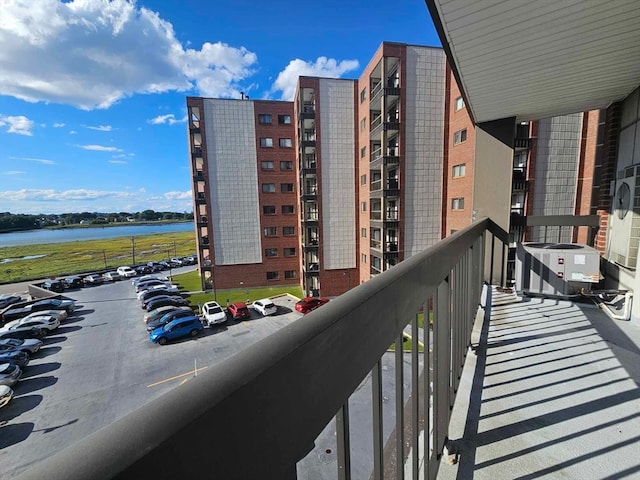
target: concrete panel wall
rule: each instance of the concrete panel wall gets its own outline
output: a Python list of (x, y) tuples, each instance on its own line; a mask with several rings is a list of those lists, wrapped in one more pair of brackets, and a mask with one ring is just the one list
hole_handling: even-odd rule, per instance
[(356, 240), (355, 171), (354, 94), (355, 82), (350, 80), (319, 79), (319, 95), (321, 143), (321, 171), (323, 262), (323, 269), (333, 269), (356, 268)]
[(213, 229), (216, 265), (225, 265), (258, 263), (262, 261), (259, 205), (258, 200), (258, 184), (256, 164), (256, 150), (254, 106), (252, 101), (236, 101), (213, 99), (204, 99), (205, 123), (206, 127), (208, 172), (210, 181)]
[(408, 258), (440, 240), (441, 236), (442, 189), (444, 134), (445, 62), (445, 55), (442, 49), (407, 46), (406, 57), (406, 76), (402, 85), (406, 88), (404, 153), (404, 183), (401, 187), (403, 194), (404, 210), (404, 256)]

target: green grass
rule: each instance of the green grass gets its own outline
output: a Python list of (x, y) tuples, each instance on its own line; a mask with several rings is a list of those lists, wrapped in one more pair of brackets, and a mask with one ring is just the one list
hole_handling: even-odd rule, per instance
[[(411, 336), (403, 332), (403, 351), (408, 352), (412, 351)], [(418, 351), (420, 352), (424, 352), (424, 346), (419, 340), (418, 347)], [(395, 351), (395, 342), (387, 349), (390, 351)]]
[(288, 293), (299, 298), (303, 297), (302, 289), (297, 285), (271, 287), (249, 288), (249, 294), (247, 297), (247, 289), (237, 289), (217, 290), (215, 296), (213, 292), (202, 292), (201, 287), (200, 279), (197, 271), (171, 276), (173, 283), (179, 286), (183, 291), (194, 292), (200, 292), (192, 294), (188, 298), (190, 305), (195, 307), (209, 301), (215, 300), (223, 306), (228, 302), (233, 303), (241, 301), (246, 302), (248, 298), (251, 301), (283, 294)]
[[(135, 236), (134, 245), (130, 236), (106, 239), (5, 247), (0, 247), (0, 259), (16, 259), (0, 265), (0, 283), (6, 283), (40, 279), (50, 277), (60, 277), (72, 274), (110, 270), (122, 265), (132, 265), (134, 252), (136, 264), (165, 259), (172, 256), (186, 256), (196, 251), (195, 232), (173, 232), (158, 234)], [(22, 259), (29, 256), (42, 256), (37, 258)]]

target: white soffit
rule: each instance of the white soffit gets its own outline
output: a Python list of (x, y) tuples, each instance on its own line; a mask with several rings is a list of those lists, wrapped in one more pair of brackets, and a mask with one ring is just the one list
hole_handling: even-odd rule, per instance
[(530, 120), (606, 107), (630, 94), (640, 83), (640, 0), (540, 0), (427, 0), (438, 12), (444, 36), (441, 41), (447, 43), (469, 105), (476, 123), (514, 116), (519, 120)]

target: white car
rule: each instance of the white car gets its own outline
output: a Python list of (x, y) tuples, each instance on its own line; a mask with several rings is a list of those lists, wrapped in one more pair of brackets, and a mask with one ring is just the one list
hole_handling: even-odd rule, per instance
[(119, 273), (115, 271), (110, 271), (112, 272), (107, 272), (102, 275), (104, 281), (110, 281), (112, 282), (117, 281), (122, 279), (122, 277)]
[(54, 317), (61, 322), (62, 321), (68, 318), (69, 315), (66, 310), (43, 310), (39, 311), (36, 311), (27, 315), (20, 320), (24, 320), (30, 318), (46, 316), (50, 316)]
[(30, 354), (36, 353), (40, 349), (43, 344), (42, 340), (30, 339), (26, 339), (6, 338), (4, 339), (0, 339), (0, 350), (3, 347), (11, 347), (15, 350), (20, 350), (25, 351)]
[(60, 321), (52, 316), (33, 316), (35, 317), (17, 320), (7, 323), (4, 327), (0, 328), (0, 332), (10, 332), (24, 330), (29, 330), (35, 327), (51, 332), (59, 327)]
[(218, 303), (214, 301), (210, 301), (205, 303), (202, 307), (202, 315), (208, 326), (210, 326), (224, 322), (228, 319), (226, 313)]
[(137, 293), (137, 298), (142, 301), (143, 296), (148, 292), (158, 290), (165, 291), (169, 294), (174, 293), (179, 293), (179, 287), (173, 284), (163, 284), (161, 285), (157, 285), (141, 290)]
[(122, 266), (117, 268), (117, 273), (123, 277), (128, 278), (135, 277), (137, 274), (135, 270), (128, 266)]
[(273, 315), (273, 314), (277, 313), (277, 306), (268, 298), (264, 298), (266, 299), (261, 299), (253, 302), (253, 308), (259, 313), (263, 316)]
[(4, 407), (4, 406), (10, 402), (13, 397), (14, 393), (12, 389), (9, 387), (5, 385), (0, 385), (0, 408)]

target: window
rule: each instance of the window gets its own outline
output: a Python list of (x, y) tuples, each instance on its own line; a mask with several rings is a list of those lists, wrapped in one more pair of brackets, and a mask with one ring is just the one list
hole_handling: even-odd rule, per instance
[(276, 214), (276, 207), (274, 206), (263, 206), (263, 214), (266, 215), (272, 215)]
[(278, 123), (281, 124), (291, 124), (291, 116), (289, 115), (278, 115)]
[(294, 270), (286, 270), (284, 273), (285, 279), (295, 279), (296, 277), (296, 271)]
[(265, 183), (263, 184), (262, 185), (262, 192), (265, 193), (275, 193), (275, 184), (273, 183)]
[(454, 145), (460, 144), (461, 143), (467, 140), (467, 129), (465, 128), (454, 133)]
[(281, 186), (281, 192), (284, 193), (289, 193), (294, 192), (294, 184), (292, 183), (282, 183)]
[(270, 124), (272, 123), (270, 114), (259, 114), (258, 117), (258, 122), (261, 124)]
[(283, 205), (282, 208), (282, 214), (294, 214), (294, 205)]
[(456, 98), (455, 103), (455, 110), (457, 111), (465, 107), (464, 98), (463, 100), (462, 96), (460, 96)]
[(264, 235), (268, 237), (273, 236), (277, 236), (277, 227), (267, 227), (265, 228), (264, 229)]
[(462, 177), (464, 177), (466, 168), (465, 169), (465, 164), (461, 164), (453, 166), (453, 178)]
[(293, 226), (284, 226), (283, 229), (283, 235), (288, 236), (296, 235), (295, 234), (295, 227)]
[(268, 257), (277, 257), (278, 255), (278, 249), (276, 248), (266, 248), (265, 251), (265, 256)]
[(367, 255), (365, 254), (361, 254), (361, 262), (364, 264), (368, 263), (367, 262)]
[(361, 185), (365, 185), (366, 183), (366, 174), (365, 174), (361, 175), (361, 177), (360, 182), (361, 180)]
[(260, 147), (271, 148), (273, 147), (273, 139), (268, 137), (262, 137), (264, 138), (260, 138)]
[(279, 146), (283, 148), (291, 148), (292, 146), (292, 140), (289, 138), (283, 138), (279, 139)]
[(283, 252), (284, 256), (288, 257), (297, 255), (296, 254), (296, 248), (294, 247), (285, 247), (284, 249), (283, 247)]
[(360, 100), (361, 102), (365, 101), (367, 97), (366, 88), (367, 87), (363, 88), (361, 92), (360, 93)]
[(274, 170), (274, 162), (270, 161), (262, 161), (261, 164), (261, 169), (264, 170)]
[(365, 228), (361, 228), (361, 236), (362, 238), (366, 238), (367, 236), (367, 229)]
[(366, 117), (364, 117), (360, 122), (360, 131), (365, 131), (366, 129)]
[(279, 276), (278, 272), (276, 271), (269, 271), (271, 272), (266, 272), (266, 276), (267, 280), (278, 280)]
[(284, 171), (285, 170), (293, 170), (293, 162), (291, 161), (281, 161), (280, 164), (280, 169)]
[(452, 201), (452, 210), (460, 210), (464, 209), (464, 198), (462, 197), (458, 198), (453, 198)]
[(361, 210), (362, 212), (366, 212), (367, 210), (367, 203), (365, 202), (361, 202)]
[(362, 147), (360, 152), (361, 158), (364, 158), (366, 155), (366, 146), (364, 147)]

